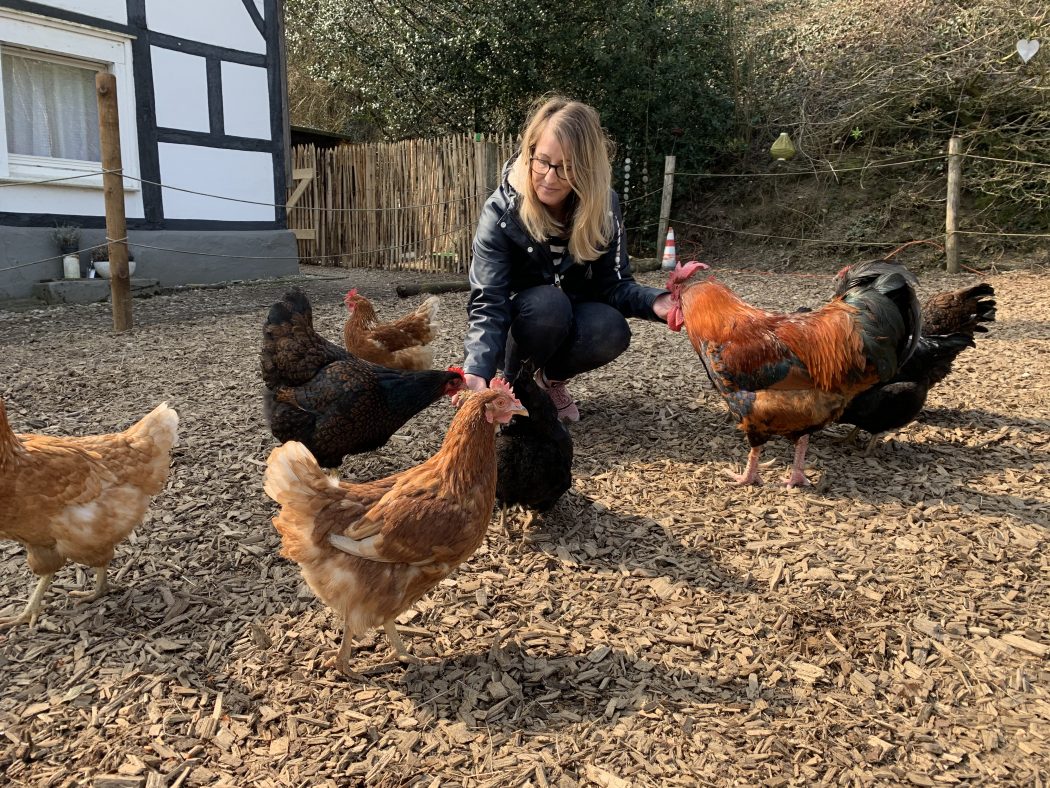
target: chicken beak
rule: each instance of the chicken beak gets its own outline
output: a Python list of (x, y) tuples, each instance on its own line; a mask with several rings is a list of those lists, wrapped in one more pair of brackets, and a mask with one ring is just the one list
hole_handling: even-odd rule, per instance
[(527, 417), (529, 416), (528, 410), (522, 405), (519, 404), (511, 410), (516, 415)]

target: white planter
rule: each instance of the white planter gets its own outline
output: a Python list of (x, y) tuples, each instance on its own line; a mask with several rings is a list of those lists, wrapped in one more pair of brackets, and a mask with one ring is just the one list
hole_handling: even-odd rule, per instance
[(68, 254), (63, 257), (63, 270), (65, 279), (80, 279), (80, 263), (78, 254)]
[[(110, 264), (108, 260), (94, 261), (95, 269), (99, 277), (109, 279), (110, 277)], [(136, 266), (136, 262), (133, 260), (128, 261), (128, 272), (130, 277), (134, 274)]]

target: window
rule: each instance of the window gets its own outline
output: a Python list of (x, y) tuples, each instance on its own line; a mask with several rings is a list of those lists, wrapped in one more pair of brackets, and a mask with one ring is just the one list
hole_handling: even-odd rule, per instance
[[(37, 181), (71, 178), (51, 185), (56, 187), (101, 188), (99, 131), (95, 78), (98, 71), (108, 71), (116, 76), (122, 159), (125, 174), (138, 176), (138, 155), (135, 102), (130, 37), (121, 33), (74, 24), (0, 7), (0, 180), (29, 183)], [(125, 180), (125, 189), (139, 189), (137, 180)]]
[(68, 61), (35, 56), (12, 49), (0, 53), (8, 154), (94, 162), (101, 162), (95, 80), (96, 68)]

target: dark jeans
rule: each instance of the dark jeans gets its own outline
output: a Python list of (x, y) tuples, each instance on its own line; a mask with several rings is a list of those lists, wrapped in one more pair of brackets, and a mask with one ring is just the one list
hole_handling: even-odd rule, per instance
[(631, 334), (627, 321), (618, 310), (604, 303), (592, 302), (572, 302), (561, 289), (553, 286), (539, 286), (522, 291), (512, 298), (512, 321), (506, 348), (505, 374), (511, 381), (516, 376), (522, 362), (528, 360), (544, 371), (549, 380), (564, 380), (607, 364), (623, 353), (629, 345)]

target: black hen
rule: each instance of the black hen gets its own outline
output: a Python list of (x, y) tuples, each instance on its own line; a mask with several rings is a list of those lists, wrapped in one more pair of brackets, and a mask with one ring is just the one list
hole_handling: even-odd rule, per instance
[(901, 428), (913, 421), (924, 406), (930, 388), (944, 379), (950, 372), (953, 361), (966, 348), (975, 346), (973, 338), (961, 333), (944, 336), (920, 337), (918, 345), (910, 358), (890, 382), (873, 387), (854, 398), (837, 421), (856, 426), (847, 438), (851, 438), (861, 428), (872, 435), (864, 454), (869, 454), (881, 433)]
[(295, 288), (271, 308), (264, 326), (261, 360), (263, 378), (266, 385), (264, 409), (273, 436), (282, 442), (296, 440), (304, 444), (323, 467), (338, 467), (345, 456), (382, 447), (393, 433), (412, 417), (444, 395), (450, 395), (462, 388), (463, 376), (459, 369), (411, 371), (389, 369), (360, 359), (315, 332), (309, 300), (303, 291)]
[(560, 497), (571, 485), (571, 470), (573, 446), (570, 434), (558, 417), (557, 411), (548, 394), (534, 380), (535, 369), (531, 364), (524, 364), (512, 385), (515, 394), (529, 413), (528, 417), (515, 416), (499, 433), (496, 438), (497, 466), (497, 484), (496, 499), (502, 505), (520, 504), (539, 511), (545, 511), (553, 506)]
[[(851, 401), (838, 421), (855, 426), (847, 441), (861, 428), (872, 435), (864, 453), (869, 454), (881, 433), (904, 427), (916, 418), (925, 404), (929, 390), (947, 377), (957, 356), (968, 347), (975, 347), (974, 333), (988, 331), (983, 323), (995, 321), (994, 289), (988, 283), (932, 295), (923, 306), (923, 333), (913, 354), (890, 381), (863, 392)], [(949, 331), (953, 333), (933, 334), (931, 329)]]

